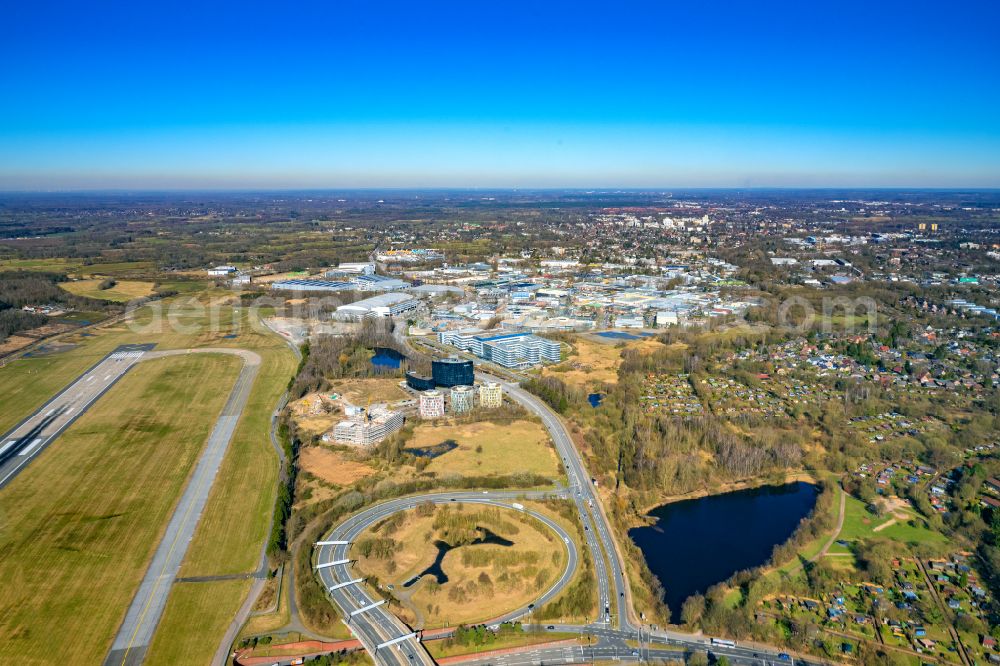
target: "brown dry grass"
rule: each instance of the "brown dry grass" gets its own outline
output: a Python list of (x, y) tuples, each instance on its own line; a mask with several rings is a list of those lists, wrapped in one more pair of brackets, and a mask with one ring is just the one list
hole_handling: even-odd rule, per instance
[[(600, 383), (615, 384), (618, 378), (617, 374), (621, 359), (621, 343), (599, 342), (585, 336), (577, 336), (572, 343), (574, 351), (566, 361), (543, 369), (543, 375), (556, 377), (572, 386), (586, 389)], [(650, 338), (626, 342), (625, 346), (648, 353), (663, 347), (662, 343)]]
[(341, 486), (347, 486), (376, 472), (367, 464), (349, 459), (344, 453), (328, 449), (321, 446), (309, 446), (302, 449), (299, 453), (299, 461), (301, 469), (312, 474), (326, 482)]
[[(557, 579), (565, 564), (565, 548), (558, 536), (515, 510), (499, 510), (500, 520), (491, 521), (481, 507), (458, 506), (436, 507), (435, 514), (442, 511), (478, 515), (477, 524), (514, 542), (514, 546), (478, 545), (461, 547), (446, 554), (441, 565), (449, 580), (441, 586), (432, 583), (434, 577), (424, 577), (410, 589), (404, 591), (402, 584), (422, 571), (433, 562), (438, 552), (433, 542), (444, 535), (433, 528), (434, 516), (417, 516), (415, 511), (406, 512), (405, 522), (389, 536), (404, 546), (391, 561), (358, 556), (357, 570), (378, 577), (383, 584), (391, 583), (401, 595), (406, 596), (423, 618), (425, 627), (484, 621), (529, 603)], [(534, 553), (535, 562), (503, 565), (494, 560), (483, 567), (463, 563), (463, 552), (474, 550), (495, 556)], [(489, 584), (480, 581), (483, 574), (489, 577)], [(374, 534), (370, 531), (362, 535), (357, 541)], [(535, 579), (543, 571), (543, 579)]]
[(559, 474), (556, 455), (546, 430), (536, 421), (518, 420), (507, 424), (488, 422), (478, 422), (463, 424), (421, 424), (414, 429), (412, 436), (407, 443), (407, 448), (422, 448), (436, 445), (448, 440), (454, 440), (459, 447), (432, 460), (425, 470), (442, 475), (453, 474), (471, 476), (525, 472), (554, 477)]
[(332, 391), (343, 395), (346, 400), (354, 405), (363, 407), (367, 405), (369, 400), (374, 403), (383, 402), (392, 402), (406, 399), (411, 397), (400, 388), (398, 378), (371, 378), (367, 379), (348, 379), (336, 380), (332, 382)]

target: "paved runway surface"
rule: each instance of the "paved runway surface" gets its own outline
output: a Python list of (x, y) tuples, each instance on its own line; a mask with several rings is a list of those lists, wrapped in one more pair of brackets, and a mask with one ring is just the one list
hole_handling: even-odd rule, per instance
[(0, 440), (0, 489), (8, 483), (130, 369), (154, 348), (154, 344), (120, 346), (82, 374), (79, 378), (8, 432)]
[(168, 596), (201, 516), (213, 483), (248, 397), (260, 364), (260, 357), (254, 353), (241, 350), (202, 348), (203, 349), (149, 353), (150, 359), (192, 352), (227, 353), (240, 355), (244, 360), (244, 365), (211, 434), (192, 475), (174, 511), (160, 544), (121, 625), (110, 652), (104, 662), (105, 666), (136, 666), (142, 663), (167, 601)]

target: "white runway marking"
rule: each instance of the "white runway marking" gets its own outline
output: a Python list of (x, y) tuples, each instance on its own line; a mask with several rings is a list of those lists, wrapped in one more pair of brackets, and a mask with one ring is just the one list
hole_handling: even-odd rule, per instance
[(16, 442), (18, 440), (9, 440), (6, 444), (5, 443), (1, 449), (0, 447), (0, 455), (1, 455), (11, 448)]
[(55, 408), (51, 409), (45, 414), (46, 417), (51, 415), (55, 412)]
[(26, 456), (30, 454), (43, 440), (40, 438), (32, 441), (30, 445), (20, 452), (19, 456)]

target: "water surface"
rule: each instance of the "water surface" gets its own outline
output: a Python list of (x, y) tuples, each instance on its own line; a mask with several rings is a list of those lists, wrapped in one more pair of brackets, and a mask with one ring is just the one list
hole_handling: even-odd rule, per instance
[(405, 356), (393, 349), (389, 348), (376, 348), (375, 353), (371, 360), (372, 365), (377, 368), (394, 369), (399, 369)]
[(775, 545), (785, 542), (816, 503), (816, 487), (802, 481), (785, 485), (762, 487), (666, 504), (651, 511), (649, 515), (658, 519), (655, 525), (631, 529), (629, 534), (642, 551), (649, 567), (665, 588), (665, 598), (674, 622), (679, 622), (681, 607), (686, 598), (696, 593), (703, 593), (714, 584), (724, 581), (738, 571), (762, 565), (768, 561)]

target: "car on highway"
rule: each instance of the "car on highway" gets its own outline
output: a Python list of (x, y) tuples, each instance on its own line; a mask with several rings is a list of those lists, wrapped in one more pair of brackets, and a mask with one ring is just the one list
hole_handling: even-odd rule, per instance
[(555, 629), (554, 625), (549, 625), (545, 628), (550, 631)]

